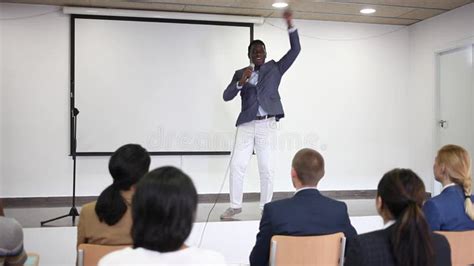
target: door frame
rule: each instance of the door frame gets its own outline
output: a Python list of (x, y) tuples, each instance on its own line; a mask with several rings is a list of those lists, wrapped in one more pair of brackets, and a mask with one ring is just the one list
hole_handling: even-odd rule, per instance
[[(450, 45), (442, 49), (437, 50), (434, 55), (435, 59), (435, 124), (434, 130), (435, 142), (435, 147), (433, 147), (434, 155), (441, 146), (441, 131), (439, 126), (439, 122), (442, 118), (441, 117), (441, 99), (440, 76), (440, 57), (446, 54), (470, 48), (472, 51), (471, 55), (473, 64), (474, 64), (474, 37), (464, 40), (460, 41), (453, 45)], [(432, 196), (438, 195), (441, 191), (442, 188), (440, 184), (433, 179), (432, 188)], [(474, 92), (474, 66), (472, 72), (473, 80), (471, 83), (471, 88)], [(471, 164), (473, 163), (472, 160), (474, 158), (474, 154), (471, 154)]]

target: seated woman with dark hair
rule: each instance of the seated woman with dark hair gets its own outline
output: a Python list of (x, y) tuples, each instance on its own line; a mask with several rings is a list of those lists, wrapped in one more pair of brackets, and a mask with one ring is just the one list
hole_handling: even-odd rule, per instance
[(127, 248), (109, 254), (102, 258), (98, 265), (160, 265), (177, 264), (208, 265), (225, 264), (224, 257), (216, 252), (193, 247), (189, 247), (184, 244), (190, 233), (195, 219), (197, 204), (197, 193), (192, 181), (185, 173), (175, 167), (161, 167), (150, 172), (139, 182), (132, 202), (133, 218), (132, 236), (133, 240), (133, 248)]
[(449, 243), (445, 237), (431, 232), (422, 212), (421, 207), (425, 198), (425, 188), (421, 179), (412, 171), (408, 169), (395, 169), (385, 174), (378, 185), (376, 203), (377, 210), (382, 217), (385, 224), (384, 229), (364, 234), (348, 239), (345, 265), (389, 265), (410, 266), (451, 265), (451, 255)]
[(82, 207), (79, 220), (78, 229), (77, 245), (83, 243), (87, 243), (107, 245), (132, 245), (132, 238), (130, 232), (132, 227), (131, 202), (132, 197), (135, 191), (135, 184), (148, 172), (150, 164), (150, 157), (147, 151), (139, 145), (135, 144), (128, 144), (119, 148), (111, 157), (109, 163), (109, 171), (113, 179), (113, 183), (104, 190), (99, 196), (97, 201), (86, 204)]
[(474, 208), (473, 206), (474, 196), (472, 196), (471, 161), (469, 154), (464, 148), (456, 145), (446, 145), (438, 151), (433, 168), (435, 179), (444, 186), (440, 194), (430, 199), (424, 204), (423, 209), (427, 220), (432, 230), (449, 231), (457, 231), (474, 230)]

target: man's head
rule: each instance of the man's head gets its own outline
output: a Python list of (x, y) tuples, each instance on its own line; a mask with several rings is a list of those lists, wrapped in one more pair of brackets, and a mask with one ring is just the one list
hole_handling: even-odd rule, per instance
[(249, 44), (248, 49), (248, 56), (251, 62), (257, 66), (263, 65), (265, 63), (266, 55), (266, 48), (264, 43), (260, 40), (254, 40)]
[(325, 173), (324, 166), (324, 160), (321, 154), (313, 149), (305, 148), (297, 152), (294, 157), (292, 163), (292, 168), (291, 173), (293, 184), (296, 189), (303, 187), (316, 186)]

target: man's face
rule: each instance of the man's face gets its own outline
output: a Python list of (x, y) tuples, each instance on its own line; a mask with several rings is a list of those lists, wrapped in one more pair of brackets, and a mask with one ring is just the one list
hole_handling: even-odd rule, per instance
[(260, 66), (264, 64), (265, 63), (266, 53), (265, 48), (263, 45), (259, 44), (256, 44), (252, 46), (249, 57), (250, 57), (252, 63), (256, 65), (254, 66)]

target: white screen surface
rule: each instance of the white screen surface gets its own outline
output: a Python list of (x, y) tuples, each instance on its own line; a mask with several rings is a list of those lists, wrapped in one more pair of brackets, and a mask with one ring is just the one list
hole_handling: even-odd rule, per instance
[(223, 102), (222, 93), (230, 81), (235, 70), (249, 64), (246, 54), (250, 36), (250, 27), (116, 20), (84, 19), (75, 19), (74, 63), (75, 97), (75, 106), (80, 110), (77, 127), (77, 152), (112, 152), (125, 143), (140, 143), (150, 152), (183, 151), (229, 151), (232, 146), (235, 121), (238, 114), (240, 101)]

